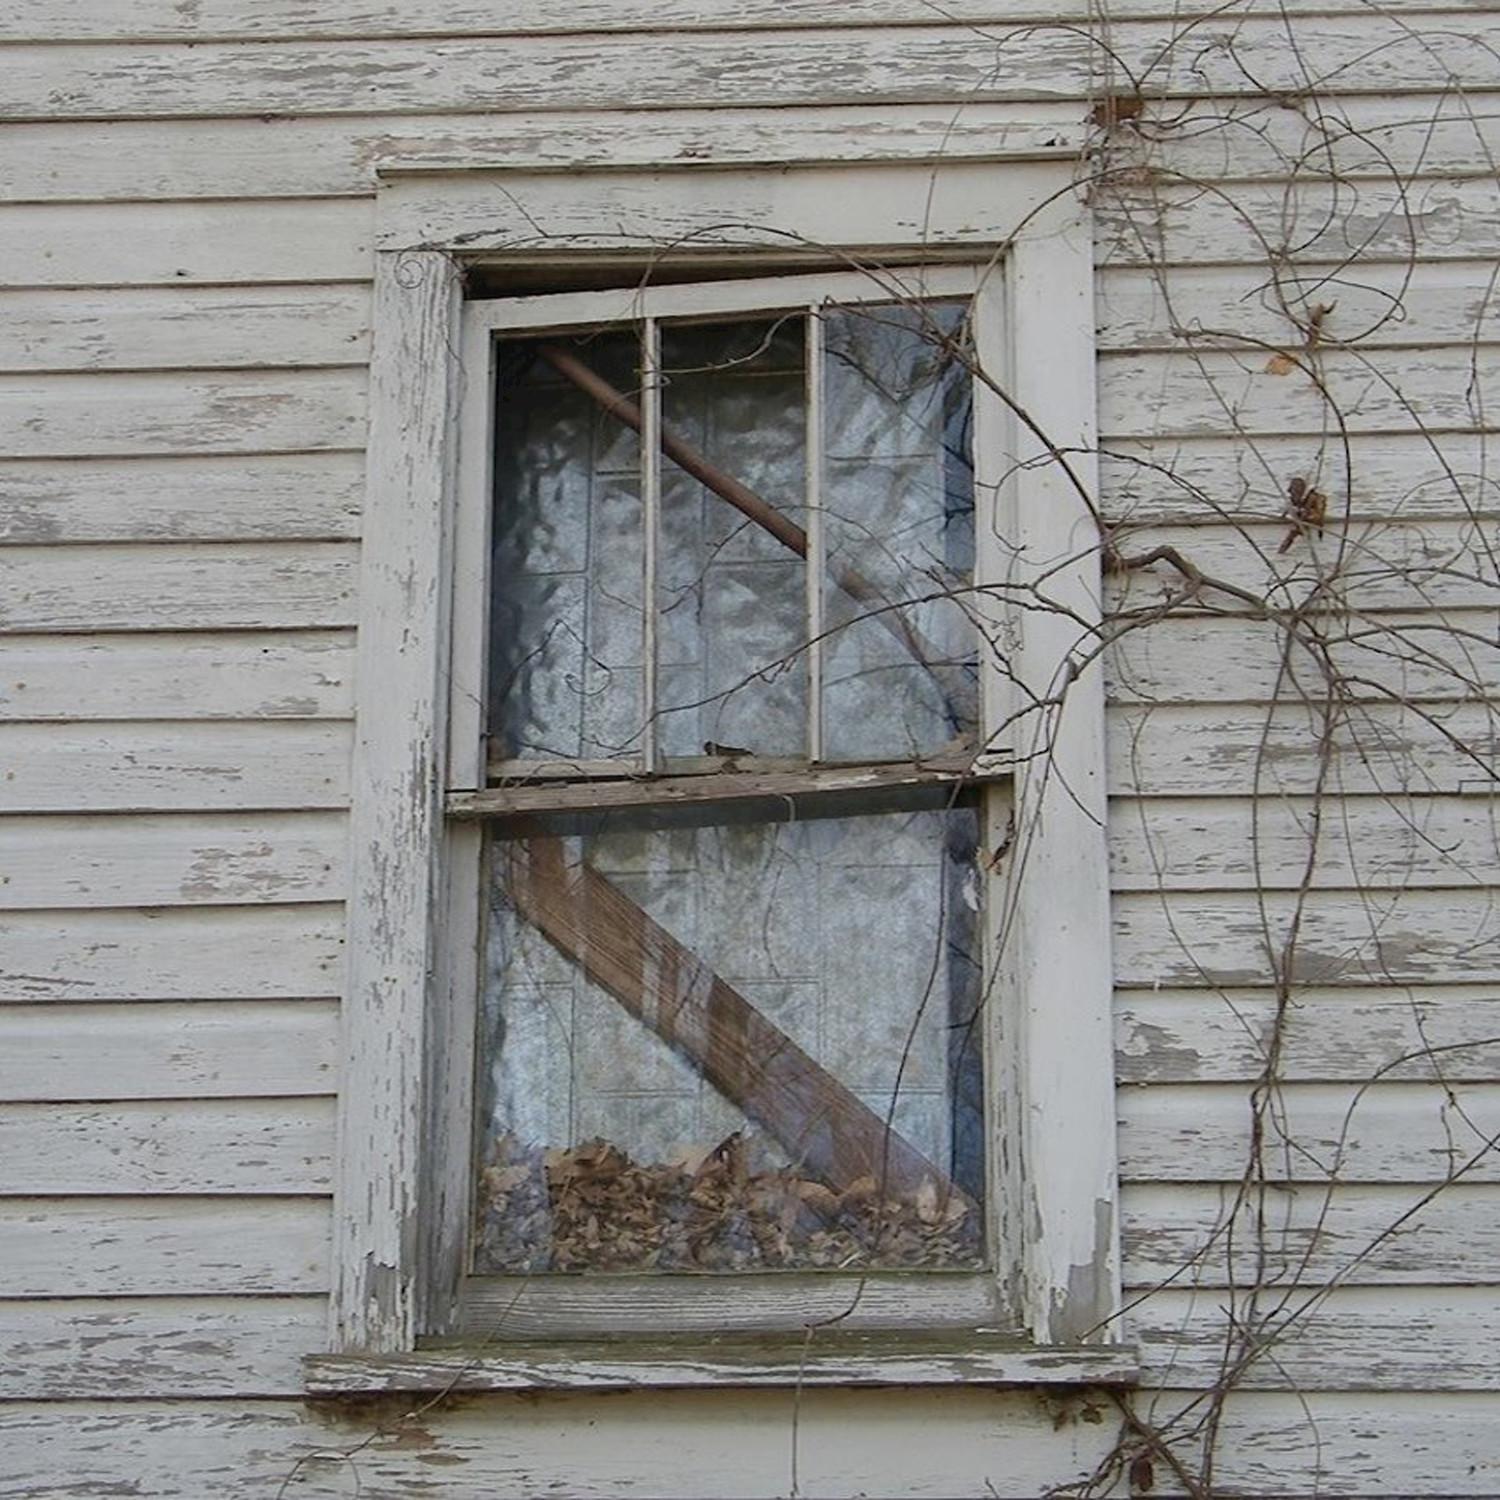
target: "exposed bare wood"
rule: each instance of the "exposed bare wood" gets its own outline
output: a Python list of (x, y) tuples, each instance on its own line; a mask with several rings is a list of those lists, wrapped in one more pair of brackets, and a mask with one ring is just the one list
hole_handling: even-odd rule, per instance
[(301, 455), (234, 455), (102, 460), (0, 460), (0, 542), (23, 544), (82, 542), (349, 539), (357, 537), (364, 476), (362, 453), (332, 451)]
[[(168, 42), (141, 49), (15, 47), (2, 60), (11, 85), (7, 112), (16, 119), (369, 111), (376, 103), (396, 114), (472, 108), (478, 101), (508, 110), (567, 109), (586, 99), (599, 108), (711, 106), (723, 77), (734, 77), (739, 104), (816, 105), (892, 101), (1046, 99), (1087, 93), (1099, 57), (1089, 29), (1071, 20), (989, 24), (981, 46), (968, 25), (938, 25), (660, 37), (473, 36), (415, 42), (346, 40), (239, 47), (212, 42), (192, 46)], [(1491, 20), (1471, 10), (1431, 15), (1417, 37), (1394, 16), (1305, 17), (1298, 23), (1299, 48), (1288, 48), (1284, 23), (1275, 15), (1237, 17), (1231, 46), (1162, 47), (1160, 23), (1115, 21), (1109, 33), (1109, 49), (1156, 95), (1304, 89), (1309, 80), (1299, 58), (1317, 56), (1316, 76), (1332, 91), (1408, 93), (1494, 85), (1487, 57), (1498, 31)]]
[(508, 845), (507, 890), (518, 911), (592, 979), (689, 1060), (716, 1089), (775, 1137), (802, 1169), (839, 1191), (868, 1176), (895, 1193), (914, 1193), (926, 1183), (966, 1201), (944, 1172), (839, 1082), (702, 961), (587, 863), (569, 866), (561, 839), (534, 835)]
[[(1440, 1183), (1462, 1168), (1466, 1182), (1500, 1182), (1500, 1152), (1486, 1150), (1487, 1141), (1500, 1134), (1500, 1086), (1429, 1081), (1341, 1084), (1303, 1083), (1281, 1085), (1267, 1117), (1259, 1160), (1266, 1179), (1273, 1182)], [(1193, 1182), (1232, 1180), (1244, 1171), (1248, 1153), (1249, 1088), (1240, 1084), (1126, 1085), (1118, 1095), (1121, 1175), (1133, 1182)]]
[(1330, 817), (1314, 798), (1267, 797), (1260, 803), (1249, 797), (1151, 799), (1113, 799), (1110, 812), (1110, 845), (1113, 887), (1117, 892), (1198, 889), (1294, 890), (1301, 884), (1311, 838), (1317, 838), (1311, 885), (1375, 892), (1413, 887), (1481, 887), (1490, 885), (1498, 857), (1493, 813), (1484, 797), (1426, 796), (1344, 796)]
[(397, 1391), (476, 1391), (524, 1388), (633, 1390), (638, 1388), (876, 1386), (1083, 1384), (1132, 1384), (1138, 1372), (1132, 1355), (1118, 1350), (1045, 1347), (966, 1331), (957, 1335), (874, 1334), (832, 1330), (811, 1339), (801, 1334), (777, 1343), (766, 1336), (639, 1340), (624, 1350), (615, 1344), (508, 1344), (502, 1348), (425, 1350), (402, 1356), (315, 1356), (306, 1362), (308, 1389), (315, 1394)]
[(963, 754), (907, 763), (866, 766), (818, 766), (801, 769), (756, 770), (754, 760), (734, 762), (719, 774), (665, 776), (652, 779), (620, 778), (605, 780), (502, 785), (475, 793), (449, 793), (445, 803), (449, 815), (469, 817), (534, 812), (570, 807), (623, 808), (791, 796), (839, 791), (865, 791), (929, 785), (956, 785), (1004, 774), (988, 765), (983, 773), (975, 774), (972, 755)]
[[(1372, 985), (1492, 982), (1500, 977), (1493, 893), (1478, 888), (1465, 890), (1313, 891), (1301, 905), (1299, 935), (1289, 977), (1299, 985)], [(1291, 892), (1144, 892), (1118, 894), (1112, 903), (1116, 981), (1125, 985), (1265, 986), (1273, 984), (1278, 973), (1272, 957), (1280, 954), (1299, 903)]]
[(6, 959), (0, 974), (0, 1001), (172, 1000), (330, 997), (341, 993), (344, 912), (339, 904), (118, 910), (15, 912), (0, 918), (0, 948)]
[(10, 457), (75, 457), (355, 449), (364, 441), (366, 385), (363, 370), (222, 371), (208, 378), (171, 372), (0, 375), (0, 437)]
[(6, 602), (0, 606), (0, 631), (11, 633), (96, 633), (137, 629), (242, 629), (352, 626), (358, 547), (342, 542), (247, 542), (228, 544), (79, 545), (66, 548), (0, 549), (0, 581)]
[(179, 811), (193, 809), (341, 808), (347, 805), (351, 728), (343, 722), (286, 721), (103, 723), (95, 725), (0, 723), (0, 761), (7, 769), (0, 786), (0, 811), (17, 812)]
[[(329, 1203), (317, 1197), (111, 1197), (106, 1210), (95, 1198), (0, 1198), (0, 1297), (53, 1299), (77, 1297), (126, 1298), (186, 1297), (210, 1294), (322, 1293), (328, 1288)], [(321, 1345), (321, 1327), (312, 1329), (303, 1352)], [(166, 1395), (189, 1387), (162, 1382), (155, 1390)], [(134, 1310), (150, 1312), (148, 1302)]]
[(44, 636), (8, 640), (0, 684), (0, 720), (50, 722), (219, 719), (348, 719), (352, 712), (352, 631), (273, 631), (232, 633)]
[(97, 293), (37, 291), (0, 293), (0, 372), (56, 372), (80, 370), (219, 369), (241, 366), (328, 366), (364, 364), (369, 354), (369, 289), (363, 284), (312, 287), (284, 287), (120, 289)]
[[(1402, 990), (1311, 988), (1299, 991), (1280, 1023), (1279, 1076), (1293, 1082), (1400, 1080), (1500, 1082), (1500, 985), (1430, 985)], [(1250, 1081), (1263, 1075), (1278, 1008), (1269, 991), (1130, 990), (1119, 993), (1116, 1004), (1117, 1065), (1123, 1082), (1170, 1083)]]
[[(1294, 1281), (1317, 1286), (1333, 1275), (1350, 1285), (1491, 1285), (1496, 1254), (1500, 1252), (1500, 1185), (1457, 1183), (1434, 1194), (1431, 1187), (1378, 1185), (1268, 1187), (1264, 1203), (1252, 1193), (1241, 1207), (1234, 1235), (1226, 1233), (1237, 1190), (1234, 1185), (1130, 1184), (1121, 1189), (1127, 1285), (1143, 1289), (1167, 1280), (1177, 1288), (1228, 1286), (1232, 1262), (1234, 1284), (1243, 1287), (1258, 1277), (1268, 1286), (1285, 1286)], [(1251, 1222), (1264, 1212), (1264, 1234)], [(1263, 1243), (1266, 1258), (1258, 1271), (1255, 1263)]]
[(0, 1101), (167, 1099), (212, 1097), (305, 1096), (337, 1092), (337, 1007), (333, 1001), (196, 1002), (189, 1003), (0, 1005)]
[(0, 1196), (93, 1194), (325, 1194), (329, 1191), (335, 1102), (330, 1098), (258, 1100), (117, 1103), (106, 1106), (49, 1103), (0, 1105)]
[(0, 1398), (41, 1401), (162, 1396), (190, 1390), (198, 1397), (296, 1394), (301, 1381), (300, 1356), (318, 1344), (325, 1319), (325, 1299), (320, 1296), (284, 1296), (83, 1300), (75, 1294), (42, 1302), (0, 1302)]

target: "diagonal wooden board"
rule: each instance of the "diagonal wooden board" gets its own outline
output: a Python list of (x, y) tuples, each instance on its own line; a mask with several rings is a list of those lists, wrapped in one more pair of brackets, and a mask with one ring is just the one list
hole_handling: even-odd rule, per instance
[(867, 1176), (893, 1196), (911, 1195), (928, 1182), (944, 1200), (971, 1203), (947, 1175), (631, 899), (586, 862), (569, 863), (562, 838), (537, 834), (505, 844), (505, 887), (518, 912), (591, 979), (676, 1050), (689, 1059), (715, 1088), (779, 1141), (799, 1168), (840, 1192)]

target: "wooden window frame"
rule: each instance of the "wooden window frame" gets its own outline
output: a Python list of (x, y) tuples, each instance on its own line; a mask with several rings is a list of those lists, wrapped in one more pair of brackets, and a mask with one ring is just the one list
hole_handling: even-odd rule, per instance
[[(352, 861), (329, 1353), (306, 1361), (313, 1393), (546, 1386), (1129, 1382), (1136, 1366), (1118, 1337), (1119, 1277), (1102, 682), (1096, 655), (1101, 570), (1095, 513), (1093, 273), (1091, 225), (1064, 163), (968, 160), (951, 164), (807, 164), (779, 170), (694, 167), (589, 173), (462, 171), (389, 172), (379, 199), (369, 445), (358, 645), (358, 727), (352, 795)], [(1014, 719), (1011, 817), (1025, 858), (999, 857), (990, 898), (1004, 915), (1006, 939), (997, 959), (999, 1065), (986, 1074), (997, 1107), (993, 1139), (1002, 1328), (976, 1304), (924, 1312), (922, 1326), (894, 1326), (913, 1274), (867, 1277), (859, 1317), (809, 1337), (710, 1338), (717, 1278), (636, 1278), (643, 1328), (660, 1329), (677, 1307), (689, 1332), (682, 1339), (588, 1342), (590, 1309), (562, 1341), (552, 1314), (504, 1341), (466, 1330), (457, 1275), (469, 1192), (455, 1152), (435, 1145), (468, 1125), (474, 942), (454, 936), (454, 914), (478, 910), (472, 814), (486, 805), (471, 704), (485, 560), (482, 508), (457, 480), (461, 413), (486, 406), (464, 398), (463, 274), (467, 264), (553, 264), (561, 281), (578, 262), (630, 268), (728, 260), (747, 274), (792, 252), (812, 269), (976, 263), (995, 291), (976, 304), (982, 322), (1003, 302), (1004, 330), (980, 330), (980, 346), (1003, 347), (1000, 397), (976, 386), (979, 535), (1008, 541), (979, 568), (1019, 590), (1040, 589), (1056, 610), (1009, 608), (998, 625), (1010, 649), (1007, 674), (986, 685), (1002, 717), (1065, 690), (1065, 709)], [(572, 293), (581, 321), (605, 323), (655, 294), (648, 289)], [(806, 1323), (838, 1308), (794, 1294), (782, 1306)], [(525, 320), (524, 295), (499, 316)]]

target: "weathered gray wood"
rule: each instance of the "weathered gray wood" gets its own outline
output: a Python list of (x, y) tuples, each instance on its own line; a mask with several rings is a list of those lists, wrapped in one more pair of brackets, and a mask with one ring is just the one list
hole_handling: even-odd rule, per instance
[(90, 907), (275, 904), (334, 901), (344, 894), (347, 819), (341, 812), (179, 813), (164, 814), (56, 815), (13, 816), (0, 823), (0, 909), (15, 910)]
[(1161, 437), (1280, 433), (1322, 434), (1332, 420), (1355, 432), (1477, 429), (1486, 423), (1481, 392), (1470, 383), (1474, 371), (1492, 367), (1494, 354), (1458, 342), (1451, 347), (1413, 349), (1383, 359), (1361, 350), (1326, 349), (1315, 365), (1293, 347), (1288, 353), (1308, 367), (1280, 373), (1266, 369), (1275, 349), (1121, 352), (1104, 355), (1099, 362), (1101, 435), (1105, 443), (1146, 429)]
[[(13, 1298), (152, 1297), (239, 1293), (320, 1293), (327, 1290), (330, 1207), (326, 1200), (313, 1197), (170, 1197), (110, 1198), (110, 1200), (47, 1198), (0, 1199), (0, 1296)], [(164, 1381), (156, 1390), (163, 1394), (187, 1388)], [(321, 1327), (306, 1341), (308, 1350), (321, 1344)]]
[[(666, 1392), (569, 1397), (562, 1406), (518, 1395), (494, 1395), (434, 1407), (402, 1422), (412, 1402), (376, 1406), (257, 1401), (92, 1403), (11, 1407), (0, 1414), (0, 1431), (15, 1489), (29, 1500), (77, 1500), (81, 1486), (103, 1489), (127, 1475), (140, 1491), (165, 1500), (266, 1500), (291, 1473), (294, 1493), (320, 1500), (348, 1500), (358, 1474), (361, 1494), (405, 1499), (436, 1487), (453, 1500), (478, 1500), (555, 1491), (588, 1500), (607, 1500), (628, 1479), (643, 1495), (701, 1497), (706, 1475), (729, 1495), (772, 1495), (788, 1489), (790, 1398), (786, 1392), (764, 1391), (721, 1396)], [(896, 1492), (924, 1498), (963, 1492), (976, 1472), (991, 1475), (995, 1495), (1032, 1498), (1054, 1483), (1083, 1479), (1108, 1449), (1116, 1431), (1112, 1422), (1078, 1420), (1079, 1408), (1029, 1391), (954, 1390), (841, 1392), (808, 1390), (797, 1403), (799, 1473), (809, 1492), (833, 1497)]]
[[(1086, 93), (1102, 56), (1078, 22), (1029, 21), (986, 25), (981, 40), (970, 27), (940, 25), (674, 36), (465, 38), (461, 40), (285, 42), (248, 47), (211, 42), (132, 49), (81, 46), (12, 48), (2, 57), (9, 87), (8, 114), (17, 119), (369, 111), (375, 105), (400, 113), (472, 108), (478, 102), (504, 109), (568, 108), (585, 99), (595, 107), (710, 106), (728, 76), (740, 104), (806, 105), (891, 100), (1043, 99)], [(1151, 90), (1170, 96), (1302, 88), (1309, 83), (1301, 49), (1318, 58), (1314, 78), (1332, 93), (1437, 91), (1452, 83), (1480, 88), (1494, 85), (1486, 49), (1500, 32), (1490, 19), (1469, 11), (1429, 17), (1420, 35), (1378, 15), (1306, 18), (1298, 22), (1299, 48), (1289, 48), (1280, 18), (1250, 15), (1222, 28), (1200, 28), (1181, 46), (1164, 45), (1161, 22), (1115, 22), (1107, 46)]]
[(1132, 1354), (1116, 1349), (1052, 1348), (965, 1331), (957, 1335), (863, 1334), (840, 1330), (809, 1339), (803, 1334), (771, 1342), (765, 1336), (686, 1339), (657, 1338), (635, 1344), (536, 1343), (420, 1351), (407, 1355), (314, 1357), (306, 1363), (308, 1389), (314, 1394), (404, 1391), (476, 1391), (537, 1388), (563, 1390), (711, 1387), (841, 1387), (1069, 1384), (1132, 1384), (1139, 1374)]
[(1120, 265), (1230, 263), (1268, 267), (1278, 253), (1313, 263), (1352, 257), (1360, 263), (1482, 259), (1494, 241), (1500, 212), (1486, 183), (1474, 178), (1434, 181), (1415, 202), (1402, 183), (1381, 182), (1364, 185), (1356, 201), (1349, 201), (1343, 188), (1315, 174), (1291, 187), (1278, 183), (1239, 183), (1231, 193), (1202, 192), (1197, 185), (1118, 186), (1101, 197), (1096, 208), (1101, 263)]
[(1229, 1285), (1232, 1253), (1234, 1285), (1249, 1285), (1263, 1248), (1265, 1281), (1284, 1288), (1295, 1281), (1314, 1289), (1333, 1277), (1352, 1285), (1485, 1285), (1493, 1282), (1495, 1258), (1500, 1252), (1500, 1186), (1456, 1184), (1438, 1190), (1409, 1186), (1268, 1187), (1264, 1236), (1256, 1234), (1254, 1219), (1261, 1206), (1252, 1200), (1239, 1210), (1232, 1239), (1226, 1234), (1235, 1189), (1181, 1184), (1127, 1184), (1122, 1190), (1126, 1283), (1138, 1289), (1169, 1280), (1174, 1286), (1219, 1288)]
[(1488, 796), (1500, 771), (1500, 720), (1489, 706), (1469, 704), (1434, 705), (1422, 710), (1399, 704), (1357, 705), (1335, 724), (1327, 742), (1317, 705), (1158, 705), (1116, 706), (1110, 715), (1111, 786), (1120, 793), (1147, 796), (1186, 796), (1210, 794), (1308, 794), (1316, 791), (1322, 774), (1327, 792), (1338, 794), (1465, 793)]
[(1385, 891), (1411, 886), (1458, 887), (1492, 885), (1497, 856), (1493, 809), (1486, 798), (1432, 796), (1384, 798), (1348, 796), (1341, 799), (1287, 798), (1257, 802), (1248, 797), (1147, 799), (1114, 799), (1110, 816), (1112, 887), (1115, 891), (1210, 889), (1294, 890), (1300, 885), (1316, 836), (1316, 853), (1310, 878), (1312, 886)]
[[(1477, 337), (1484, 345), (1493, 342), (1500, 295), (1485, 261), (1363, 267), (1296, 264), (1277, 277), (1221, 266), (1175, 268), (1166, 272), (1107, 268), (1099, 278), (1098, 335), (1102, 350), (1233, 348), (1237, 339), (1278, 346), (1295, 355), (1304, 342), (1310, 313), (1318, 306), (1334, 307), (1318, 324), (1324, 345), (1354, 342), (1367, 349), (1453, 344), (1470, 348)], [(1473, 150), (1472, 128), (1467, 149)]]
[(366, 528), (360, 579), (359, 671), (363, 680), (380, 686), (363, 697), (353, 768), (348, 973), (344, 1010), (344, 1067), (331, 1319), (334, 1350), (394, 1351), (409, 1348), (416, 1330), (417, 1267), (413, 1262), (422, 1185), (426, 1013), (434, 956), (444, 744), (441, 716), (448, 692), (439, 670), (446, 643), (445, 594), (453, 381), (458, 307), (456, 268), (443, 253), (380, 257), (376, 276)]
[[(1500, 1133), (1500, 1085), (1443, 1083), (1429, 1082), (1381, 1082), (1371, 1085), (1307, 1083), (1286, 1084), (1278, 1090), (1265, 1125), (1261, 1160), (1267, 1178), (1274, 1181), (1427, 1183), (1444, 1181), (1462, 1168), (1465, 1182), (1500, 1182), (1500, 1149), (1486, 1150), (1489, 1139)], [(1250, 1089), (1241, 1084), (1124, 1085), (1118, 1096), (1121, 1176), (1133, 1182), (1202, 1182), (1238, 1179), (1249, 1162)]]
[[(306, 199), (258, 203), (250, 214), (236, 202), (37, 205), (0, 207), (0, 259), (11, 287), (89, 287), (216, 282), (316, 282), (361, 280), (370, 274), (371, 205), (366, 201)], [(98, 247), (105, 242), (112, 248), (105, 266)]]
[(1433, 433), (1418, 445), (1408, 433), (1395, 435), (1351, 434), (1348, 453), (1335, 437), (1261, 436), (1249, 445), (1226, 433), (1206, 438), (1154, 438), (1147, 434), (1113, 440), (1101, 458), (1105, 506), (1110, 519), (1140, 522), (1200, 522), (1218, 519), (1272, 521), (1285, 517), (1288, 481), (1295, 475), (1307, 479), (1329, 496), (1331, 512), (1361, 520), (1420, 520), (1428, 518), (1493, 519), (1500, 507), (1500, 486), (1486, 468), (1483, 436), (1465, 433)]
[(49, 1103), (0, 1105), (0, 1196), (175, 1193), (320, 1194), (329, 1191), (335, 1102), (328, 1098), (277, 1099), (117, 1103), (106, 1106)]
[[(1284, 516), (1271, 523), (1169, 527), (1121, 524), (1112, 537), (1121, 558), (1142, 557), (1161, 546), (1170, 546), (1204, 574), (1248, 591), (1271, 607), (1323, 600), (1363, 611), (1482, 608), (1500, 600), (1494, 555), (1500, 540), (1500, 522), (1360, 521), (1344, 524), (1335, 516), (1319, 536), (1315, 527), (1300, 533), (1282, 550), (1291, 528)], [(1183, 576), (1176, 566), (1165, 561), (1111, 576), (1106, 598), (1114, 609), (1147, 608), (1160, 602), (1166, 590), (1181, 588)], [(1219, 591), (1209, 590), (1200, 601), (1205, 607), (1243, 607)]]
[(351, 539), (358, 535), (364, 475), (362, 453), (327, 451), (313, 454), (196, 456), (143, 459), (0, 460), (0, 541), (16, 543), (292, 539)]
[[(374, 3), (370, 0), (340, 0), (310, 13), (295, 0), (206, 0), (187, 12), (174, 0), (25, 0), (15, 0), (0, 26), (0, 38), (17, 41), (206, 40), (360, 37), (633, 31), (826, 26), (832, 21), (823, 0), (779, 0), (773, 9), (748, 9), (729, 0), (674, 0), (653, 5), (641, 0), (536, 0), (523, 11), (500, 11), (483, 3)], [(1082, 0), (1057, 0), (1046, 6), (1018, 6), (990, 0), (954, 0), (940, 12), (947, 20), (980, 24), (1025, 20), (1090, 20), (1096, 13)], [(930, 24), (937, 15), (923, 0), (844, 0), (836, 16), (838, 26)], [(1208, 13), (1225, 20), (1265, 11), (1253, 0), (1230, 4), (1196, 2), (1172, 5), (1169, 14), (1186, 18)], [(1110, 13), (1119, 16), (1166, 14), (1160, 0), (1121, 0)], [(1325, 0), (1283, 0), (1285, 13), (1360, 11)], [(1390, 0), (1382, 11), (1430, 10), (1432, 0)], [(1482, 0), (1466, 0), (1467, 8), (1483, 10)], [(1466, 7), (1447, 0), (1443, 8), (1451, 12)]]
[(354, 624), (358, 549), (354, 544), (338, 542), (242, 542), (238, 543), (81, 544), (64, 548), (38, 547), (0, 549), (0, 633), (98, 633), (109, 631), (336, 627)]
[(1401, 701), (1436, 702), (1487, 697), (1500, 687), (1500, 648), (1495, 642), (1493, 610), (1451, 610), (1438, 619), (1413, 613), (1331, 622), (1322, 630), (1327, 642), (1326, 660), (1313, 652), (1304, 633), (1288, 647), (1279, 625), (1245, 618), (1210, 619), (1179, 616), (1121, 632), (1104, 654), (1110, 699), (1117, 702), (1299, 702), (1326, 698), (1331, 678), (1345, 700), (1354, 703)]
[(1500, 930), (1491, 893), (1480, 890), (1413, 891), (1314, 891), (1300, 904), (1292, 893), (1143, 892), (1117, 895), (1113, 903), (1116, 979), (1122, 985), (1266, 986), (1276, 981), (1272, 952), (1279, 958), (1293, 919), (1300, 909), (1299, 935), (1290, 974), (1299, 984), (1330, 985), (1492, 982), (1500, 977)]
[(0, 719), (37, 721), (288, 718), (345, 719), (352, 713), (352, 635), (347, 631), (260, 632), (256, 633), (57, 636), (23, 638), (7, 641), (0, 687)]
[(112, 1298), (85, 1300), (70, 1297), (42, 1302), (0, 1302), (0, 1398), (63, 1401), (84, 1398), (137, 1398), (191, 1391), (198, 1397), (296, 1395), (300, 1382), (299, 1358), (319, 1342), (325, 1315), (325, 1299), (319, 1296), (265, 1296), (241, 1299), (168, 1297), (145, 1301)]
[(365, 420), (365, 383), (363, 370), (224, 371), (208, 377), (169, 372), (0, 376), (0, 440), (12, 457), (76, 457), (349, 449), (362, 446)]
[(333, 1094), (337, 1086), (337, 1006), (331, 1001), (198, 1002), (193, 1003), (8, 1005), (0, 1008), (0, 1101), (167, 1099)]
[[(1413, 1391), (1494, 1391), (1500, 1379), (1492, 1351), (1500, 1334), (1500, 1313), (1492, 1288), (1346, 1287), (1315, 1303), (1308, 1294), (1273, 1292), (1258, 1299), (1256, 1329), (1263, 1351), (1236, 1371), (1236, 1388), (1254, 1390)], [(1211, 1385), (1224, 1372), (1227, 1344), (1239, 1359), (1243, 1347), (1226, 1339), (1228, 1297), (1220, 1292), (1195, 1293), (1168, 1289), (1146, 1299), (1128, 1315), (1129, 1337), (1140, 1347), (1144, 1384)], [(1249, 1298), (1245, 1294), (1236, 1305), (1242, 1317)]]
[[(0, 164), (0, 199), (30, 202), (212, 197), (269, 197), (368, 194), (379, 162), (489, 166), (499, 162), (572, 166), (646, 162), (904, 159), (1048, 153), (1083, 143), (1091, 131), (1081, 99), (1013, 104), (968, 101), (960, 108), (929, 104), (839, 105), (797, 110), (741, 109), (727, 99), (711, 110), (572, 112), (564, 132), (549, 115), (367, 115), (178, 121), (141, 119), (108, 123), (108, 150), (92, 149), (103, 137), (90, 121), (19, 123), (7, 127), (14, 148)], [(1323, 97), (1317, 123), (1267, 100), (1188, 99), (1147, 105), (1150, 162), (1170, 172), (1207, 179), (1280, 177), (1311, 149), (1344, 179), (1414, 178), (1472, 172), (1475, 161), (1500, 152), (1500, 104), (1493, 95), (1472, 89), (1460, 95)], [(1340, 295), (1363, 300), (1349, 276)]]
[[(1425, 986), (1411, 990), (1300, 989), (1282, 1020), (1276, 1075), (1290, 1081), (1445, 1080), (1500, 1082), (1500, 985)], [(1276, 1001), (1265, 991), (1124, 990), (1116, 1002), (1117, 1069), (1122, 1082), (1167, 1083), (1250, 1081), (1265, 1070), (1277, 1014)]]
[(0, 724), (0, 764), (6, 768), (0, 783), (0, 809), (6, 812), (239, 810), (281, 808), (340, 808), (347, 805), (351, 727), (344, 723), (311, 721), (226, 722), (199, 721), (186, 723)]
[(0, 919), (0, 949), (6, 957), (0, 976), (0, 1001), (169, 1000), (332, 997), (339, 993), (342, 968), (343, 908), (329, 905), (144, 910), (11, 913)]
[(54, 372), (84, 370), (218, 369), (242, 366), (331, 366), (363, 363), (368, 356), (369, 296), (367, 285), (357, 284), (307, 288), (287, 287), (119, 289), (107, 292), (39, 291), (0, 293), (0, 372)]

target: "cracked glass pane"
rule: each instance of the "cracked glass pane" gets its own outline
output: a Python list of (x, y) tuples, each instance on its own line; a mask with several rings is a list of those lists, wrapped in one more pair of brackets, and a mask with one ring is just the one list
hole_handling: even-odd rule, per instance
[(982, 1263), (983, 1139), (978, 809), (974, 796), (932, 788), (886, 794), (833, 794), (687, 809), (557, 815), (494, 831), (490, 840), (481, 1040), (475, 1269), (480, 1272), (697, 1271), (973, 1266)]

